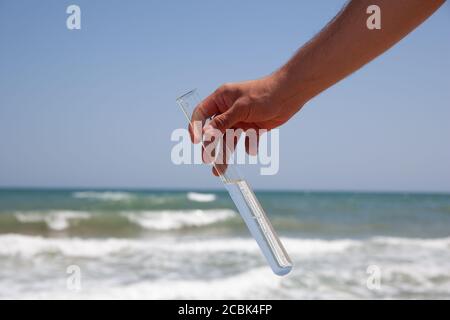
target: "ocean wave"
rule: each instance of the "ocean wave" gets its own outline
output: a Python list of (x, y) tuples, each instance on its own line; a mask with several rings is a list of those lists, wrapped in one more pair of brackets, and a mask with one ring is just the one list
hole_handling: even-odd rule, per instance
[[(146, 254), (144, 253), (172, 252), (192, 254), (212, 254), (229, 252), (253, 254), (258, 254), (259, 250), (255, 241), (251, 238), (225, 238), (200, 240), (148, 239), (131, 239), (109, 238), (105, 239), (89, 238), (48, 238), (40, 236), (34, 236), (14, 234), (0, 235), (0, 256), (21, 256), (28, 257), (41, 254), (51, 254), (58, 253), (70, 257), (74, 256), (92, 258), (124, 252)], [(359, 243), (346, 240), (337, 240), (325, 241), (289, 238), (282, 238), (290, 254), (306, 256), (343, 251)]]
[(215, 201), (217, 197), (216, 196), (215, 194), (205, 193), (188, 192), (187, 195), (188, 200), (196, 202), (211, 202)]
[[(198, 240), (178, 243), (175, 250), (180, 251), (185, 251), (201, 253), (204, 252), (234, 252), (257, 253), (259, 252), (258, 246), (255, 240), (251, 238), (226, 238), (222, 239), (213, 239), (206, 241)], [(289, 253), (297, 255), (307, 255), (307, 256), (325, 253), (339, 252), (344, 251), (351, 247), (357, 246), (361, 244), (359, 241), (346, 239), (338, 240), (324, 240), (308, 239), (286, 238), (282, 238), (282, 241)]]
[[(144, 239), (112, 239), (51, 238), (9, 234), (0, 236), (0, 261), (10, 261), (1, 268), (0, 275), (4, 280), (0, 290), (0, 298), (93, 299), (262, 299), (307, 299), (446, 298), (450, 297), (450, 277), (448, 269), (450, 238), (425, 239), (390, 237), (376, 237), (364, 239), (337, 239), (333, 240), (317, 239), (281, 238), (297, 267), (287, 276), (282, 278), (274, 276), (264, 261), (254, 240), (250, 238), (210, 238), (200, 239), (163, 237)], [(72, 293), (66, 289), (60, 273), (66, 264), (80, 264), (84, 274), (82, 292)], [(368, 278), (367, 267), (374, 264), (381, 268), (381, 290), (369, 290), (366, 284)], [(14, 266), (30, 275), (30, 279), (39, 279), (32, 283), (14, 277), (19, 273)], [(44, 267), (51, 271), (45, 279), (41, 275)], [(33, 264), (16, 261), (12, 258), (22, 257)], [(188, 268), (195, 263), (195, 268)]]
[(133, 198), (133, 195), (129, 193), (123, 192), (115, 192), (109, 191), (105, 192), (83, 191), (81, 192), (75, 192), (71, 195), (75, 198), (82, 199), (89, 199), (107, 201), (124, 201), (129, 200)]
[[(236, 275), (223, 278), (204, 280), (161, 280), (151, 281), (145, 280), (125, 285), (109, 284), (105, 286), (99, 285), (84, 289), (79, 293), (72, 293), (68, 290), (49, 290), (31, 294), (28, 292), (19, 297), (23, 299), (87, 299), (91, 300), (102, 299), (200, 299), (235, 299), (250, 298), (255, 299), (267, 297), (267, 293), (282, 289), (283, 281), (280, 277), (274, 277), (268, 268), (260, 267)], [(282, 293), (278, 298), (283, 297)]]
[[(281, 277), (274, 277), (269, 268), (265, 267), (259, 267), (235, 275), (217, 279), (201, 280), (161, 280), (134, 284), (125, 287), (120, 288), (112, 288), (112, 294), (118, 298), (122, 296), (127, 298), (136, 299), (144, 297), (148, 299), (206, 299), (238, 299), (244, 297), (253, 299), (264, 298), (268, 292), (281, 288), (283, 281)], [(92, 292), (92, 297), (101, 298), (101, 292)]]
[(32, 236), (13, 234), (0, 235), (0, 256), (18, 256), (27, 258), (41, 254), (53, 254), (58, 253), (68, 257), (77, 257), (96, 258), (132, 248), (137, 249), (142, 245), (139, 242), (130, 240), (114, 239), (92, 239), (70, 238), (47, 238), (39, 236)]
[(71, 223), (78, 220), (89, 219), (91, 216), (91, 214), (87, 212), (78, 211), (60, 210), (62, 211), (36, 212), (18, 212), (14, 214), (17, 220), (22, 223), (40, 223), (44, 222), (50, 229), (58, 231), (64, 230), (70, 227)]
[[(203, 253), (236, 252), (256, 254), (260, 251), (255, 241), (251, 238), (235, 238), (191, 239), (161, 238), (142, 239), (110, 238), (103, 239), (97, 238), (55, 238), (15, 234), (0, 235), (0, 255), (7, 256), (30, 256), (38, 254), (58, 252), (66, 256), (97, 257), (122, 252), (176, 252), (180, 253), (185, 252), (190, 254)], [(372, 238), (365, 240), (354, 240), (346, 239), (328, 240), (289, 238), (282, 237), (282, 241), (285, 245), (288, 252), (295, 256), (302, 257), (344, 252), (349, 250), (365, 248), (382, 243), (390, 248), (397, 245), (392, 244), (393, 240), (408, 244), (417, 248), (428, 249), (423, 247), (429, 240), (440, 244), (436, 249), (446, 248), (450, 247), (450, 238), (427, 239), (423, 242), (413, 238)]]
[(435, 249), (450, 249), (450, 237), (444, 238), (429, 238), (425, 239), (419, 238), (409, 238), (387, 237), (373, 237), (373, 242), (384, 245), (401, 246), (410, 246), (426, 248)]
[(13, 218), (20, 224), (10, 228), (10, 232), (15, 232), (20, 231), (21, 225), (36, 225), (27, 227), (27, 231), (33, 228), (38, 232), (43, 224), (49, 229), (55, 231), (60, 231), (70, 229), (74, 232), (78, 232), (76, 228), (83, 226), (83, 233), (88, 232), (94, 234), (97, 232), (107, 232), (112, 236), (118, 232), (132, 227), (150, 230), (165, 231), (177, 230), (185, 228), (199, 227), (203, 227), (226, 221), (231, 218), (238, 216), (233, 210), (227, 209), (209, 209), (205, 210), (197, 209), (191, 210), (158, 210), (124, 211), (113, 212), (93, 211), (88, 212), (82, 211), (60, 210), (18, 212), (12, 213)]
[[(332, 240), (316, 239), (310, 239), (286, 237), (282, 237), (282, 241), (289, 253), (301, 257), (311, 257), (325, 254), (345, 252), (351, 250), (371, 247), (377, 249), (374, 246), (382, 245), (387, 248), (391, 247), (395, 250), (402, 246), (407, 245), (419, 249), (437, 249), (435, 250), (448, 249), (450, 246), (450, 238), (427, 239), (384, 237), (375, 237), (363, 240), (349, 239), (336, 239)], [(212, 239), (207, 241), (197, 240), (184, 241), (177, 244), (172, 250), (195, 252), (240, 252), (255, 253), (259, 251), (257, 244), (252, 238), (237, 238), (226, 238)]]
[(233, 210), (225, 209), (212, 209), (208, 210), (171, 210), (135, 212), (123, 212), (120, 214), (131, 222), (137, 224), (143, 228), (163, 231), (180, 229), (187, 227), (199, 227), (213, 224), (237, 216)]

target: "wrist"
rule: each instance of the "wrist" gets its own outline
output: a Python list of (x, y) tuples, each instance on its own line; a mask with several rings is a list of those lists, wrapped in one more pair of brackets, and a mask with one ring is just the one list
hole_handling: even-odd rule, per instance
[(313, 96), (309, 87), (307, 83), (300, 78), (294, 71), (295, 70), (290, 70), (289, 66), (284, 66), (267, 77), (276, 98), (282, 105), (298, 106), (299, 109), (310, 100)]

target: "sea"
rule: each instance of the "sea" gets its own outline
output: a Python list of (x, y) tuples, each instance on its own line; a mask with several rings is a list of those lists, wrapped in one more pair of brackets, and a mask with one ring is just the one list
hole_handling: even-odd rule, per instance
[(28, 189), (0, 189), (0, 299), (450, 299), (450, 194), (260, 191), (256, 194), (294, 263), (292, 273), (282, 277), (273, 274), (230, 199), (226, 191), (172, 190)]

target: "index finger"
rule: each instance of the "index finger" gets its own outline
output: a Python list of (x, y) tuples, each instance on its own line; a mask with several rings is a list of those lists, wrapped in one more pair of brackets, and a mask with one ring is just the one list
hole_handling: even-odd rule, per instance
[[(189, 131), (191, 135), (191, 139), (193, 143), (199, 143), (201, 140), (202, 132), (202, 128), (205, 123), (205, 121), (214, 115), (220, 113), (219, 107), (215, 101), (214, 97), (215, 93), (209, 96), (197, 105), (192, 114), (191, 120), (191, 124), (189, 127)], [(197, 121), (201, 121), (202, 126), (194, 125)]]

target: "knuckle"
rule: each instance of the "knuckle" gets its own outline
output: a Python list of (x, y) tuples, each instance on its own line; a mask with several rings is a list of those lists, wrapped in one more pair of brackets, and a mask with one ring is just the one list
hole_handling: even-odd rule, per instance
[(219, 87), (219, 91), (221, 94), (228, 95), (233, 94), (235, 90), (235, 86), (231, 83), (224, 83)]
[(223, 131), (227, 128), (227, 126), (228, 120), (226, 116), (220, 115), (222, 116), (219, 116), (214, 119), (215, 123), (216, 126), (218, 130)]
[(233, 109), (239, 114), (239, 118), (244, 121), (247, 121), (250, 115), (251, 109), (251, 104), (250, 104), (246, 101), (238, 101), (234, 104)]
[(234, 103), (233, 107), (236, 111), (240, 112), (244, 109), (248, 107), (249, 105), (248, 103), (242, 100), (239, 100)]

